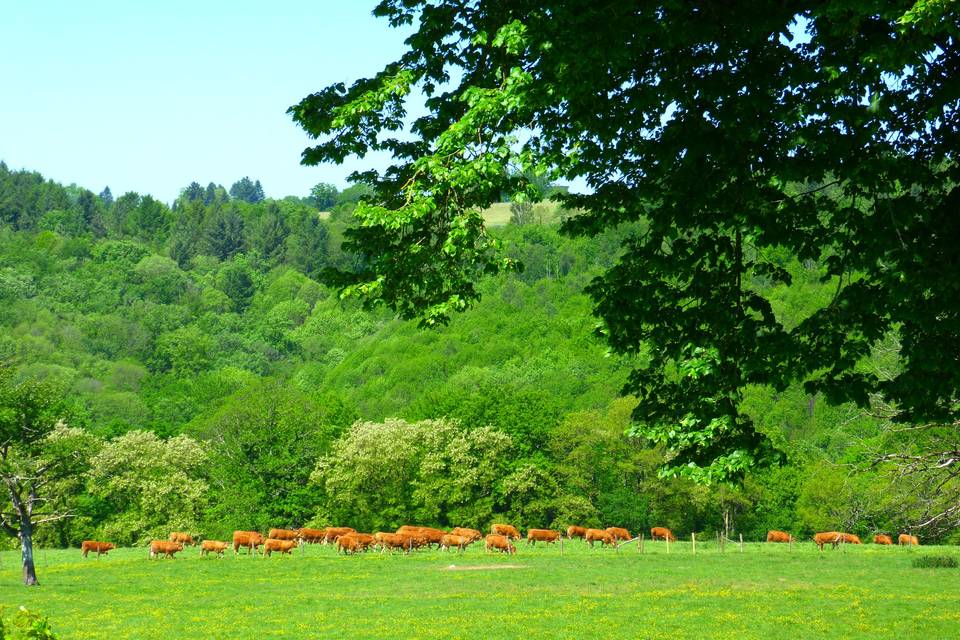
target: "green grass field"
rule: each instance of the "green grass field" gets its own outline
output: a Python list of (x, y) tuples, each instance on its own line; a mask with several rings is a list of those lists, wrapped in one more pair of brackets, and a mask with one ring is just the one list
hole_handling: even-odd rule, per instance
[(193, 547), (176, 560), (148, 561), (146, 549), (119, 549), (100, 559), (82, 559), (77, 549), (37, 552), (40, 588), (22, 587), (17, 552), (3, 552), (0, 573), (0, 604), (9, 607), (25, 606), (46, 614), (62, 638), (251, 638), (274, 637), (323, 638), (652, 638), (671, 640), (686, 638), (950, 638), (960, 636), (960, 569), (914, 569), (909, 562), (915, 555), (928, 553), (960, 555), (958, 548), (926, 547), (914, 550), (868, 546), (819, 553), (810, 542), (795, 547), (749, 544), (742, 554), (732, 545), (721, 555), (714, 544), (700, 545), (694, 557), (688, 543), (674, 544), (668, 555), (663, 543), (646, 543), (642, 556), (635, 547), (591, 550), (578, 541), (565, 544), (563, 557), (557, 547), (529, 549), (523, 543), (515, 556), (487, 555), (475, 545), (462, 555), (425, 550), (408, 556), (372, 553), (350, 557), (337, 556), (330, 547), (312, 547), (295, 557), (202, 559)]

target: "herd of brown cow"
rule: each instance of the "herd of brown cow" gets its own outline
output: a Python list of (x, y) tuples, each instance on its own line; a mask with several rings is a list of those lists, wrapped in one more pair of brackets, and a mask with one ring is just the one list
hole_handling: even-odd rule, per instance
[[(824, 545), (829, 544), (834, 548), (841, 544), (862, 544), (861, 540), (858, 535), (842, 532), (831, 531), (814, 534), (813, 539), (819, 550), (823, 551)], [(795, 541), (793, 536), (785, 532), (773, 530), (767, 533), (767, 542), (782, 543), (791, 543)], [(920, 545), (919, 540), (917, 536), (906, 534), (900, 534), (898, 538), (898, 544), (903, 546)], [(878, 534), (873, 536), (873, 543), (881, 545), (892, 545), (893, 541), (890, 536), (883, 534)]]
[[(507, 524), (493, 524), (489, 535), (484, 536), (479, 530), (457, 527), (448, 532), (430, 527), (403, 525), (395, 532), (360, 533), (349, 527), (340, 527), (287, 529), (271, 528), (266, 537), (255, 531), (234, 531), (232, 546), (235, 556), (244, 547), (248, 555), (259, 552), (268, 557), (274, 552), (290, 555), (295, 548), (305, 544), (334, 544), (339, 552), (351, 554), (379, 547), (380, 552), (398, 550), (408, 553), (415, 549), (436, 545), (437, 549), (463, 551), (471, 544), (484, 539), (485, 552), (517, 553), (513, 541), (519, 541), (522, 535), (514, 526)], [(200, 546), (200, 556), (214, 554), (220, 558), (231, 545), (225, 541), (209, 540), (197, 541), (187, 533), (173, 531), (166, 540), (153, 540), (149, 547), (149, 558), (172, 557), (186, 546)], [(603, 546), (617, 547), (619, 542), (634, 540), (627, 529), (618, 527), (596, 529), (572, 525), (566, 531), (567, 539), (581, 538), (592, 547), (596, 541)], [(814, 534), (813, 539), (821, 551), (826, 543), (835, 548), (841, 544), (861, 544), (860, 538), (854, 534), (833, 531)], [(526, 537), (528, 545), (534, 545), (538, 542), (549, 544), (561, 541), (561, 531), (546, 529), (529, 529)], [(112, 543), (87, 540), (82, 542), (81, 551), (84, 558), (93, 550), (98, 557), (115, 548)], [(650, 531), (651, 540), (675, 541), (676, 537), (669, 528), (653, 527)], [(774, 530), (767, 533), (767, 543), (791, 543), (796, 540), (791, 534)], [(900, 533), (898, 545), (919, 545), (918, 537)], [(874, 544), (893, 545), (891, 536), (879, 534), (873, 537)]]

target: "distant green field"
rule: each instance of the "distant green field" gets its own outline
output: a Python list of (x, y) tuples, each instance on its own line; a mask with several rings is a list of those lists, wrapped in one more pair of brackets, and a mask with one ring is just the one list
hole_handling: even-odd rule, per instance
[(529, 549), (523, 544), (515, 556), (487, 555), (475, 545), (461, 556), (433, 551), (406, 556), (371, 553), (354, 557), (338, 557), (330, 547), (312, 547), (296, 557), (200, 559), (193, 548), (176, 560), (148, 561), (146, 549), (120, 549), (99, 560), (82, 558), (76, 549), (38, 552), (39, 589), (21, 587), (17, 553), (3, 552), (0, 573), (0, 604), (11, 607), (23, 605), (49, 615), (54, 629), (64, 638), (252, 638), (275, 637), (322, 638), (652, 638), (671, 640), (686, 638), (947, 638), (960, 636), (960, 569), (912, 569), (910, 559), (921, 553), (960, 555), (956, 548), (928, 547), (915, 550), (866, 546), (819, 553), (810, 542), (794, 547), (747, 544), (744, 554), (729, 546), (721, 555), (714, 545), (704, 545), (692, 556), (689, 543), (674, 544), (668, 555), (662, 543), (646, 543), (642, 556), (632, 547), (592, 550), (578, 542), (566, 544), (563, 557), (557, 547)]

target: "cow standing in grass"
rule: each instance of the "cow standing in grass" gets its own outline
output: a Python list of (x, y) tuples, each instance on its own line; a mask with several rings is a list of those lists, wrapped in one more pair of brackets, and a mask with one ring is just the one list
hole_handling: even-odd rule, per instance
[(560, 531), (541, 529), (528, 529), (527, 540), (528, 545), (535, 545), (536, 541), (540, 541), (548, 544), (555, 543), (560, 540), (561, 536)]
[(579, 538), (584, 539), (586, 534), (587, 528), (580, 526), (572, 525), (567, 527), (567, 535), (568, 539)]
[(593, 529), (588, 529), (585, 535), (585, 541), (589, 543), (592, 548), (595, 542), (600, 542), (602, 547), (604, 545), (616, 547), (617, 543), (615, 538), (612, 534), (605, 530)]
[(85, 559), (90, 551), (95, 551), (97, 559), (102, 555), (106, 555), (109, 550), (115, 549), (115, 547), (112, 543), (88, 540), (82, 541), (81, 549), (82, 555)]
[(650, 529), (651, 539), (655, 541), (659, 539), (667, 541), (675, 541), (676, 539), (674, 535), (670, 529), (665, 527), (654, 527)]
[(605, 530), (613, 536), (615, 540), (620, 541), (628, 541), (632, 539), (632, 537), (627, 529), (619, 527), (609, 527)]
[(772, 530), (768, 532), (766, 541), (769, 543), (788, 543), (793, 542), (793, 537), (789, 534), (782, 531)]
[(516, 553), (516, 549), (507, 536), (498, 534), (491, 534), (486, 536), (485, 541), (485, 552), (489, 552), (493, 550), (505, 553), (511, 555)]
[(873, 543), (880, 545), (892, 545), (893, 543), (891, 537), (888, 535), (882, 534), (878, 534), (873, 537)]
[(177, 552), (183, 551), (183, 543), (175, 542), (164, 540), (156, 540), (151, 542), (150, 546), (149, 557), (152, 559), (162, 556), (167, 558), (174, 559), (174, 554)]
[(903, 546), (919, 546), (919, 540), (917, 536), (906, 534), (900, 534), (898, 537), (898, 545)]
[(214, 540), (203, 540), (200, 545), (200, 556), (202, 557), (207, 555), (210, 553), (215, 553), (219, 559), (224, 556), (225, 549), (229, 547), (228, 543)]
[(491, 534), (505, 536), (513, 540), (519, 540), (521, 536), (518, 530), (514, 526), (507, 524), (493, 524), (491, 527)]
[(191, 535), (186, 533), (180, 532), (173, 532), (168, 535), (168, 540), (172, 542), (177, 542), (183, 544), (183, 545), (196, 546), (197, 543)]
[(483, 538), (483, 534), (479, 530), (459, 527), (455, 527), (449, 534), (461, 536), (467, 538), (472, 542), (481, 540)]
[(259, 532), (251, 531), (235, 531), (233, 535), (233, 549), (236, 556), (240, 547), (244, 547), (248, 549), (248, 556), (251, 552), (256, 553), (258, 547), (264, 543), (264, 538)]

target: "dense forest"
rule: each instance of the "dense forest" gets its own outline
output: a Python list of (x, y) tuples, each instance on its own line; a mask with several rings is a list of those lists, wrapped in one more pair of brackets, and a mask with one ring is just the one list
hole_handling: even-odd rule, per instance
[[(750, 471), (742, 483), (705, 486), (658, 473), (668, 454), (631, 432), (632, 397), (619, 397), (632, 363), (611, 353), (598, 336), (586, 285), (617, 261), (622, 240), (638, 230), (631, 222), (588, 239), (561, 236), (556, 225), (522, 215), (490, 232), (524, 268), (480, 281), (481, 302), (443, 327), (425, 330), (383, 311), (365, 310), (322, 283), (326, 268), (347, 269), (364, 258), (342, 250), (342, 239), (365, 188), (319, 185), (305, 198), (268, 199), (259, 182), (244, 178), (232, 186), (189, 184), (170, 207), (148, 195), (66, 187), (31, 171), (13, 171), (0, 162), (0, 359), (14, 368), (10, 386), (32, 381), (57, 390), (67, 425), (85, 433), (82, 470), (54, 485), (47, 508), (72, 515), (37, 528), (40, 544), (74, 546), (87, 537), (134, 545), (177, 529), (215, 538), (234, 530), (336, 523), (367, 530), (389, 529), (405, 523), (486, 527), (493, 519), (531, 526), (617, 525), (636, 530), (664, 524), (679, 532), (738, 532), (757, 540), (773, 527), (801, 534), (840, 528), (866, 534), (907, 530), (937, 507), (934, 489), (875, 461), (884, 452), (910, 450), (898, 427), (847, 403), (831, 406), (796, 385), (779, 394), (765, 388), (750, 389), (744, 410), (785, 455), (784, 465)], [(833, 293), (823, 265), (786, 254), (770, 258), (793, 276), (791, 288), (757, 277), (752, 283), (787, 326), (823, 306)], [(864, 368), (897, 367), (896, 343), (862, 358)], [(933, 527), (920, 535), (956, 543), (957, 533)]]

